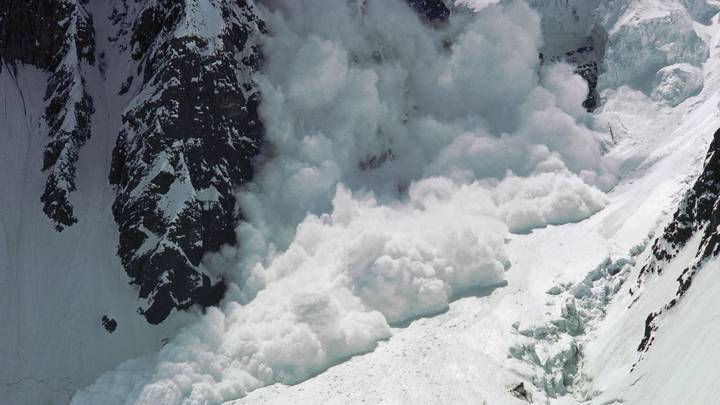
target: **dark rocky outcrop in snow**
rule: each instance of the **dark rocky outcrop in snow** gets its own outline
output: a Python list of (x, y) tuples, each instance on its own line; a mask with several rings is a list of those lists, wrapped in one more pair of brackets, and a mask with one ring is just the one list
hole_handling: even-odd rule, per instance
[(111, 334), (112, 333), (117, 329), (117, 322), (115, 319), (107, 317), (107, 315), (103, 315), (102, 320), (101, 318), (101, 323), (103, 327), (107, 332)]
[(215, 305), (223, 297), (225, 286), (221, 280), (213, 280), (200, 269), (203, 255), (235, 240), (234, 230), (240, 218), (235, 213), (234, 187), (251, 179), (253, 174), (252, 162), (262, 142), (263, 129), (258, 116), (259, 94), (250, 76), (261, 64), (261, 55), (254, 39), (266, 29), (250, 3), (227, 0), (213, 3), (221, 21), (220, 33), (207, 33), (218, 27), (206, 27), (200, 12), (192, 4), (167, 1), (151, 2), (139, 12), (132, 28), (131, 57), (139, 63), (137, 77), (128, 77), (126, 91), (135, 84), (133, 97), (123, 116), (123, 125), (113, 154), (110, 180), (119, 190), (112, 210), (120, 231), (119, 255), (132, 282), (140, 287), (139, 296), (147, 300), (147, 307), (140, 309), (150, 323), (160, 323), (174, 309), (185, 309), (194, 304)]
[(669, 261), (681, 250), (696, 232), (703, 232), (702, 241), (696, 257), (702, 259), (718, 254), (719, 243), (717, 228), (720, 223), (720, 208), (717, 203), (720, 192), (720, 129), (715, 134), (707, 153), (702, 172), (690, 190), (686, 193), (673, 217), (672, 221), (666, 227), (661, 238), (657, 239), (653, 246), (653, 256), (659, 261)]
[(419, 14), (432, 23), (447, 21), (450, 15), (450, 10), (442, 0), (407, 0), (410, 6)]
[(34, 65), (49, 72), (49, 78), (45, 97), (47, 104), (44, 117), (47, 125), (48, 143), (43, 153), (42, 170), (47, 175), (45, 189), (41, 197), (45, 214), (53, 221), (58, 231), (77, 222), (69, 196), (75, 189), (76, 167), (80, 149), (90, 137), (90, 121), (94, 110), (93, 101), (85, 87), (84, 68), (95, 63), (94, 31), (92, 17), (87, 13), (84, 2), (75, 0), (42, 1), (36, 0), (20, 3), (4, 0), (0, 4), (0, 58), (6, 63), (12, 64), (19, 63)]
[(684, 248), (694, 235), (701, 233), (701, 239), (693, 260), (677, 279), (678, 285), (675, 295), (667, 304), (647, 317), (644, 336), (638, 348), (641, 352), (649, 349), (654, 339), (653, 333), (658, 329), (658, 318), (663, 312), (672, 308), (680, 302), (691, 286), (694, 277), (702, 268), (707, 259), (717, 256), (720, 251), (720, 198), (720, 129), (714, 135), (705, 159), (702, 172), (691, 188), (685, 194), (673, 216), (672, 220), (665, 228), (662, 235), (656, 239), (652, 247), (652, 256), (647, 264), (642, 268), (637, 281), (637, 288), (641, 289), (649, 274), (662, 274), (664, 268)]
[(518, 398), (526, 401), (532, 403), (532, 398), (531, 394), (527, 391), (523, 382), (522, 382), (510, 390), (513, 395)]
[(69, 15), (68, 4), (64, 2), (52, 2), (45, 0), (27, 0), (20, 6), (16, 0), (0, 0), (0, 56), (6, 63), (19, 62), (36, 66), (45, 69), (49, 69), (59, 64), (58, 56), (61, 48), (65, 45), (65, 36), (66, 30), (58, 22)]
[(87, 92), (83, 71), (84, 67), (95, 63), (94, 31), (92, 18), (80, 2), (68, 3), (65, 9), (70, 12), (60, 22), (65, 28), (64, 43), (57, 56), (60, 61), (49, 78), (46, 96), (47, 105), (45, 116), (50, 140), (44, 151), (42, 170), (48, 174), (44, 193), (41, 197), (44, 212), (56, 223), (56, 229), (60, 230), (77, 222), (69, 197), (70, 193), (76, 190), (76, 166), (80, 149), (90, 137), (91, 129), (91, 117), (94, 112), (93, 100)]
[[(0, 1), (0, 68), (13, 68), (19, 64), (33, 65), (47, 72), (44, 119), (48, 142), (37, 164), (46, 175), (46, 186), (40, 197), (44, 211), (59, 231), (79, 221), (71, 201), (71, 193), (76, 190), (76, 171), (79, 152), (91, 135), (95, 104), (86, 82), (89, 75), (105, 80), (106, 54), (114, 55), (111, 63), (129, 67), (132, 73), (116, 91), (119, 110), (99, 112), (123, 117), (120, 131), (101, 135), (118, 138), (112, 156), (93, 156), (99, 160), (112, 159), (109, 180), (118, 191), (112, 210), (120, 232), (118, 254), (126, 271), (145, 302), (140, 311), (152, 323), (160, 323), (174, 309), (185, 309), (195, 304), (214, 305), (221, 299), (226, 289), (222, 281), (212, 278), (200, 269), (203, 255), (235, 240), (234, 229), (241, 218), (236, 213), (233, 189), (253, 177), (253, 161), (262, 143), (263, 131), (257, 112), (260, 97), (251, 77), (263, 60), (256, 40), (266, 30), (251, 1), (226, 0), (211, 2), (209, 7), (194, 1), (180, 2), (165, 0), (120, 0), (106, 6), (81, 0), (31, 0), (27, 2)], [(110, 37), (96, 43), (95, 22), (109, 28)], [(92, 11), (102, 10), (97, 22), (93, 19)], [(113, 49), (96, 49), (98, 43)], [(100, 83), (110, 89), (114, 83)], [(113, 7), (106, 17), (105, 7)]]

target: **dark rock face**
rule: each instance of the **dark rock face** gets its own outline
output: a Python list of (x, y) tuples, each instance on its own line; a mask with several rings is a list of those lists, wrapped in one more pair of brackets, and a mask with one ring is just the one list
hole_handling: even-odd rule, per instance
[(90, 120), (94, 112), (93, 101), (86, 90), (83, 72), (86, 66), (92, 66), (95, 62), (94, 29), (92, 17), (87, 13), (83, 2), (74, 0), (43, 1), (37, 0), (30, 1), (25, 4), (3, 0), (0, 4), (0, 58), (8, 64), (21, 63), (34, 65), (49, 72), (49, 78), (45, 97), (47, 104), (44, 118), (46, 122), (49, 141), (44, 151), (42, 169), (47, 175), (45, 190), (41, 197), (44, 212), (54, 223), (58, 231), (77, 222), (68, 196), (75, 190), (76, 165), (80, 149), (90, 137)]
[(525, 387), (523, 381), (509, 391), (516, 397), (524, 400), (531, 403), (532, 401), (532, 397)]
[(667, 261), (672, 259), (685, 245), (696, 232), (702, 231), (703, 235), (701, 244), (695, 257), (702, 259), (717, 255), (720, 241), (718, 237), (717, 228), (720, 223), (720, 208), (717, 203), (720, 192), (720, 129), (715, 134), (705, 159), (703, 170), (691, 189), (687, 192), (673, 216), (673, 220), (665, 229), (662, 237), (656, 240), (653, 246), (653, 255), (659, 261)]
[[(44, 211), (59, 231), (79, 221), (71, 203), (71, 193), (76, 190), (76, 169), (79, 152), (91, 135), (95, 104), (86, 82), (89, 72), (105, 80), (106, 54), (113, 54), (113, 62), (131, 67), (132, 73), (117, 91), (117, 97), (126, 105), (113, 154), (95, 159), (112, 159), (109, 180), (118, 192), (112, 210), (120, 232), (118, 255), (144, 303), (140, 311), (152, 323), (160, 323), (175, 309), (218, 304), (226, 289), (222, 280), (213, 279), (200, 268), (203, 255), (228, 243), (236, 243), (234, 230), (241, 218), (235, 211), (234, 188), (253, 178), (253, 161), (262, 143), (263, 128), (258, 115), (260, 96), (251, 77), (263, 61), (257, 39), (267, 31), (251, 1), (229, 0), (211, 1), (209, 9), (194, 1), (150, 0), (117, 0), (110, 14), (92, 17), (93, 5), (86, 0), (31, 0), (22, 3), (0, 0), (0, 66), (33, 65), (48, 72), (44, 117), (49, 141), (42, 154), (42, 168), (47, 180), (41, 199)], [(94, 24), (103, 24), (102, 32), (110, 32), (109, 49), (96, 49)]]
[(652, 258), (641, 270), (637, 280), (637, 288), (640, 289), (650, 274), (662, 274), (663, 269), (687, 244), (694, 235), (701, 233), (702, 237), (692, 262), (677, 279), (678, 285), (675, 295), (667, 304), (647, 317), (644, 336), (638, 348), (641, 352), (649, 349), (654, 339), (653, 333), (658, 329), (658, 319), (663, 312), (672, 308), (680, 302), (691, 286), (694, 276), (700, 271), (707, 259), (717, 256), (720, 251), (720, 207), (718, 203), (720, 195), (720, 129), (715, 133), (706, 156), (702, 173), (681, 201), (672, 221), (665, 228), (662, 235), (656, 239), (652, 247)]
[(41, 0), (28, 0), (21, 4), (12, 0), (0, 0), (0, 57), (9, 64), (15, 61), (36, 66), (43, 69), (51, 69), (59, 64), (58, 54), (65, 43), (65, 35), (67, 31), (67, 23), (64, 27), (57, 23), (70, 15), (74, 5), (69, 2)]
[(168, 1), (155, 3), (144, 8), (135, 21), (130, 42), (132, 59), (139, 61), (137, 77), (128, 78), (128, 89), (136, 83), (135, 94), (123, 116), (123, 125), (113, 154), (110, 181), (119, 191), (112, 210), (120, 231), (119, 255), (132, 282), (140, 287), (139, 295), (149, 303), (141, 311), (150, 323), (160, 323), (174, 308), (185, 309), (194, 304), (215, 305), (222, 297), (226, 288), (221, 281), (214, 281), (200, 270), (200, 262), (206, 252), (218, 250), (225, 243), (235, 243), (234, 229), (241, 218), (236, 215), (233, 188), (251, 179), (253, 174), (252, 162), (261, 147), (263, 131), (257, 112), (260, 97), (250, 77), (259, 67), (262, 57), (254, 39), (266, 30), (250, 2), (216, 1), (215, 6), (224, 26), (219, 34), (207, 36), (200, 30), (196, 33), (183, 26), (193, 24), (192, 5)]
[[(593, 112), (598, 107), (599, 99), (599, 95), (597, 91), (597, 87), (599, 74), (599, 70), (598, 63), (594, 60), (577, 64), (575, 72), (585, 79), (588, 85), (588, 93), (587, 97), (583, 103), (583, 107), (589, 112)], [(572, 52), (590, 52), (594, 51), (594, 47), (587, 48), (586, 46)]]
[(407, 0), (410, 6), (419, 14), (431, 23), (442, 22), (447, 20), (451, 14), (449, 9), (442, 0)]
[(103, 327), (108, 333), (112, 334), (117, 328), (117, 322), (115, 319), (107, 317), (107, 315), (103, 315), (102, 320), (101, 318), (101, 323)]
[(66, 9), (70, 13), (62, 21), (65, 25), (64, 43), (57, 55), (60, 62), (49, 79), (46, 96), (47, 105), (45, 116), (50, 140), (44, 151), (42, 170), (48, 173), (45, 190), (41, 198), (45, 214), (55, 222), (58, 231), (77, 222), (68, 195), (75, 190), (76, 166), (80, 149), (90, 137), (91, 116), (94, 112), (93, 100), (87, 92), (83, 73), (84, 67), (94, 65), (95, 61), (94, 30), (92, 18), (80, 2), (73, 4), (68, 2)]

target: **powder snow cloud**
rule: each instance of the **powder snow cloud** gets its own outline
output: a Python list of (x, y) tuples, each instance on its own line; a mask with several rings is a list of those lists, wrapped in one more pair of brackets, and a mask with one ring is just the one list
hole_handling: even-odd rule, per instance
[(542, 44), (539, 17), (522, 1), (486, 2), (476, 12), (456, 11), (446, 28), (430, 28), (401, 0), (323, 1), (267, 0), (260, 5), (271, 32), (264, 45), (265, 69), (257, 78), (263, 95), (261, 113), (266, 129), (267, 155), (255, 181), (237, 193), (246, 222), (237, 229), (239, 244), (207, 258), (205, 265), (231, 282), (223, 307), (210, 310), (154, 355), (126, 362), (74, 397), (74, 404), (214, 404), (239, 397), (256, 388), (277, 382), (297, 383), (353, 355), (372, 350), (379, 341), (392, 335), (391, 325), (445, 311), (452, 299), (465, 291), (501, 286), (510, 263), (503, 246), (508, 232), (529, 232), (534, 228), (584, 219), (607, 204), (603, 191), (614, 183), (599, 144), (605, 136), (592, 130), (592, 119), (581, 107), (588, 86), (566, 65), (539, 66), (538, 49)]

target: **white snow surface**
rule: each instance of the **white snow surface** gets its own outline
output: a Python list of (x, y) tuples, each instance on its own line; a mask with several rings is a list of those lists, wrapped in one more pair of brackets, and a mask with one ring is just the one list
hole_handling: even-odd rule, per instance
[[(94, 71), (86, 76), (86, 85), (98, 112), (94, 115), (91, 138), (81, 150), (77, 168), (77, 191), (70, 196), (79, 222), (60, 233), (55, 231), (53, 223), (43, 214), (41, 200), (46, 175), (41, 171), (43, 149), (48, 141), (42, 117), (47, 74), (31, 66), (3, 64), (0, 74), (0, 172), (0, 311), (0, 404), (68, 404), (77, 389), (91, 383), (100, 374), (129, 358), (158, 350), (164, 339), (174, 336), (182, 325), (189, 323), (197, 316), (186, 313), (176, 314), (161, 326), (149, 325), (136, 311), (138, 307), (136, 287), (130, 286), (116, 253), (117, 229), (110, 210), (115, 194), (107, 181), (111, 154), (119, 128), (124, 101), (116, 96), (121, 84), (133, 67), (113, 62), (116, 49), (106, 44), (108, 25), (98, 23), (95, 27), (99, 48), (108, 49), (106, 79), (101, 79), (100, 72)], [(117, 321), (119, 327), (111, 335), (100, 325), (103, 314)], [(106, 5), (98, 3), (88, 6), (96, 16), (107, 15)]]
[(651, 97), (658, 101), (664, 102), (672, 106), (679, 104), (690, 96), (699, 93), (703, 85), (703, 73), (701, 69), (685, 63), (681, 63), (664, 67), (657, 72), (653, 87)]

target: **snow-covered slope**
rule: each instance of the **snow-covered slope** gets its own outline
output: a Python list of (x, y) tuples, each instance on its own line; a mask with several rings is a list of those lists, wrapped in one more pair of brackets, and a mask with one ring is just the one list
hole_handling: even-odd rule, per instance
[[(206, 2), (177, 3), (174, 8), (178, 21), (161, 35), (167, 2), (60, 0), (56, 1), (0, 2), (0, 267), (0, 343), (0, 404), (68, 403), (74, 391), (122, 361), (158, 349), (197, 314), (176, 313), (160, 326), (148, 325), (148, 320), (158, 323), (176, 309), (217, 303), (225, 287), (203, 272), (200, 264), (203, 254), (235, 238), (232, 231), (238, 218), (234, 208), (233, 188), (244, 180), (257, 149), (258, 127), (255, 108), (246, 101), (255, 94), (248, 77), (259, 62), (245, 20), (255, 18), (245, 7), (228, 10), (228, 24), (222, 28)], [(197, 27), (203, 24), (225, 29), (233, 51), (204, 51), (187, 44), (201, 35), (215, 36)], [(206, 116), (185, 114), (181, 123), (172, 108), (192, 109), (197, 105), (213, 111)], [(137, 313), (140, 306), (149, 312), (145, 319)], [(169, 44), (188, 51), (180, 56)], [(212, 61), (214, 68), (195, 69)], [(237, 57), (235, 49), (247, 51)]]
[[(673, 214), (700, 172), (713, 135), (720, 124), (718, 109), (720, 83), (716, 74), (720, 61), (715, 45), (719, 37), (717, 18), (691, 23), (692, 34), (677, 37), (675, 22), (665, 24), (666, 8), (678, 10), (675, 14), (707, 17), (708, 6), (694, 4), (686, 15), (681, 3), (636, 3), (612, 12), (623, 18), (599, 14), (598, 24), (604, 24), (609, 34), (608, 56), (624, 62), (629, 56), (612, 47), (642, 47), (646, 43), (673, 43), (660, 49), (681, 49), (680, 54), (665, 56), (655, 69), (678, 62), (693, 64), (702, 72), (704, 87), (691, 97), (687, 93), (676, 103), (655, 96), (661, 80), (638, 90), (612, 84), (616, 77), (638, 75), (646, 67), (604, 60), (602, 105), (596, 113), (598, 125), (606, 125), (612, 130), (615, 143), (609, 151), (619, 164), (620, 183), (608, 194), (610, 202), (602, 211), (583, 222), (537, 230), (528, 235), (513, 235), (507, 247), (512, 265), (507, 274), (508, 286), (454, 301), (447, 313), (428, 319), (421, 319), (395, 331), (393, 337), (368, 354), (354, 358), (310, 380), (293, 386), (276, 385), (255, 391), (233, 404), (268, 403), (464, 403), (504, 404), (548, 401), (552, 403), (713, 404), (718, 332), (714, 320), (719, 277), (713, 271), (717, 264), (710, 259), (699, 262), (694, 257), (707, 222), (699, 222), (693, 237), (668, 265), (660, 261), (661, 275), (639, 276), (653, 262), (651, 246), (673, 220)], [(686, 297), (652, 323), (653, 344), (646, 352), (637, 350), (646, 333), (646, 317), (667, 305), (682, 285), (676, 280), (685, 268), (694, 264), (699, 269)], [(707, 61), (698, 52), (682, 57), (688, 46), (685, 39), (710, 52)], [(646, 37), (634, 38), (623, 24), (648, 27)], [(707, 186), (698, 195), (714, 204), (716, 185)], [(637, 279), (644, 285), (638, 293)]]
[[(109, 209), (115, 194), (106, 181), (109, 160), (82, 159), (91, 156), (110, 156), (111, 140), (103, 139), (102, 132), (88, 141), (80, 155), (76, 181), (78, 186), (75, 213), (79, 222), (61, 233), (55, 231), (53, 222), (43, 215), (41, 198), (45, 185), (41, 169), (42, 154), (47, 138), (41, 130), (45, 73), (33, 67), (3, 65), (0, 80), (3, 97), (0, 101), (0, 130), (4, 145), (0, 153), (3, 174), (0, 180), (0, 243), (0, 303), (3, 309), (0, 313), (0, 341), (4, 342), (0, 355), (0, 402), (11, 404), (30, 403), (66, 403), (76, 388), (91, 381), (97, 374), (126, 358), (160, 347), (162, 339), (172, 336), (177, 329), (177, 320), (154, 329), (136, 314), (136, 293), (129, 287), (120, 262), (115, 253), (117, 231)], [(101, 324), (103, 314), (120, 324), (116, 331), (110, 335)]]
[(719, 126), (720, 4), (714, 0), (482, 0), (218, 1), (196, 0), (30, 1), (22, 12), (0, 0), (0, 309), (0, 402), (77, 404), (296, 403), (711, 403), (718, 332), (715, 327), (716, 261), (717, 142), (710, 144)]
[[(646, 260), (650, 234), (661, 231), (687, 187), (700, 168), (707, 145), (720, 121), (715, 111), (717, 99), (709, 92), (706, 100), (690, 102), (689, 113), (679, 113), (659, 126), (651, 125), (641, 137), (620, 139), (614, 153), (643, 163), (629, 173), (609, 195), (610, 203), (604, 210), (581, 223), (536, 230), (529, 235), (514, 235), (507, 248), (512, 264), (507, 274), (508, 286), (453, 302), (448, 312), (433, 318), (415, 321), (406, 328), (396, 330), (394, 336), (370, 354), (354, 358), (310, 380), (294, 386), (277, 385), (255, 391), (236, 404), (267, 403), (422, 403), (430, 399), (434, 403), (480, 403), (495, 404), (528, 403), (511, 392), (522, 382), (535, 403), (579, 403), (611, 403), (616, 400), (634, 404), (681, 403), (710, 403), (713, 356), (703, 357), (703, 353), (712, 352), (717, 335), (713, 334), (712, 288), (717, 279), (699, 287), (697, 298), (682, 304), (688, 313), (696, 313), (697, 318), (677, 313), (663, 323), (669, 337), (660, 329), (657, 339), (664, 342), (643, 356), (635, 371), (630, 370), (640, 357), (637, 348), (644, 334), (645, 316), (676, 291), (677, 284), (673, 275), (667, 273), (665, 290), (644, 297), (650, 305), (640, 302), (628, 310), (632, 296), (627, 292)], [(704, 363), (710, 372), (690, 385), (687, 381)], [(630, 280), (616, 295), (614, 277)], [(575, 320), (582, 332), (556, 326)], [(618, 274), (592, 272), (616, 264)], [(700, 335), (691, 342), (682, 339), (688, 336), (688, 327)], [(567, 308), (568, 299), (581, 315), (575, 317)], [(669, 135), (657, 140), (657, 131), (664, 131)], [(533, 348), (532, 354), (517, 352), (522, 348)], [(710, 267), (703, 277), (712, 277)], [(692, 125), (682, 123), (692, 118)], [(707, 322), (704, 329), (697, 322)], [(614, 299), (607, 310), (608, 299)]]
[[(619, 299), (610, 306), (608, 319), (599, 325), (597, 337), (590, 343), (587, 370), (594, 377), (593, 389), (603, 392), (602, 397), (624, 398), (628, 403), (715, 403), (712, 383), (717, 377), (715, 364), (718, 360), (715, 347), (718, 337), (715, 320), (717, 316), (714, 305), (720, 280), (717, 276), (717, 231), (715, 210), (717, 206), (718, 132), (713, 137), (707, 129), (709, 125), (717, 125), (718, 86), (714, 74), (720, 61), (712, 51), (704, 68), (705, 88), (695, 100), (677, 107), (684, 110), (684, 124), (678, 129), (685, 135), (669, 142), (658, 157), (671, 163), (667, 170), (680, 171), (682, 161), (692, 161), (694, 169), (674, 207), (667, 213), (663, 226), (657, 230), (657, 237), (645, 254), (646, 259), (635, 268)], [(702, 146), (704, 152), (672, 158), (686, 144)], [(718, 39), (715, 34), (708, 44), (715, 50)]]

